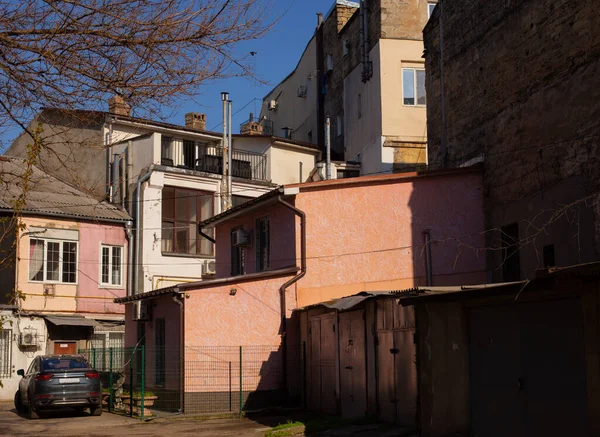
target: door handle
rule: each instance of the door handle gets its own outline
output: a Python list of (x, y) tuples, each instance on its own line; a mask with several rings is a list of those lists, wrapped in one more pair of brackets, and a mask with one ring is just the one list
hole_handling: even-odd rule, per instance
[(353, 368), (353, 366), (345, 366), (345, 369), (352, 370)]

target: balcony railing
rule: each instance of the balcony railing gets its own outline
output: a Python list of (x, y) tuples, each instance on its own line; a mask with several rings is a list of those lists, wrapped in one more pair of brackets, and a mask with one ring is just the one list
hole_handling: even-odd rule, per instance
[[(219, 174), (223, 174), (223, 147), (217, 146), (198, 144), (184, 141), (181, 149), (181, 153), (177, 153), (177, 147), (171, 147), (167, 148), (163, 147), (161, 165), (171, 166), (205, 172), (210, 173)], [(267, 181), (267, 159), (266, 155), (242, 150), (233, 149), (232, 154), (232, 176), (252, 180)]]

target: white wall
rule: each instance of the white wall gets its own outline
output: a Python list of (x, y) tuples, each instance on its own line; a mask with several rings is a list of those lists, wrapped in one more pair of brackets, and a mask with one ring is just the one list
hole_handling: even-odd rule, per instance
[[(306, 181), (316, 164), (316, 157), (319, 151), (303, 151), (293, 148), (286, 147), (284, 144), (276, 143), (271, 149), (269, 164), (271, 181), (279, 185), (302, 182)], [(300, 181), (300, 163), (302, 163), (302, 178)]]
[[(12, 373), (10, 378), (5, 378), (1, 379), (3, 387), (0, 390), (0, 401), (12, 401), (17, 390), (21, 377), (16, 374), (17, 369), (27, 369), (31, 362), (35, 357), (46, 353), (46, 342), (48, 337), (45, 322), (42, 318), (36, 317), (17, 317), (12, 314), (12, 311), (1, 311), (0, 316), (3, 319), (2, 328), (12, 330)], [(19, 333), (34, 332), (38, 335), (38, 344), (37, 348), (20, 349), (19, 344)]]
[[(161, 203), (163, 186), (172, 186), (215, 193), (219, 193), (221, 180), (219, 175), (202, 177), (190, 175), (183, 172), (171, 172), (154, 171), (149, 180), (144, 184), (142, 198), (142, 261), (142, 272), (140, 278), (140, 291), (144, 292), (180, 283), (200, 280), (202, 276), (202, 264), (207, 260), (215, 259), (212, 257), (189, 256), (181, 255), (163, 255), (161, 246), (162, 208)], [(262, 187), (251, 184), (234, 182), (232, 191), (236, 194), (248, 197), (257, 197), (274, 188), (269, 186)], [(215, 215), (220, 212), (220, 204), (219, 197), (215, 195), (214, 204)]]

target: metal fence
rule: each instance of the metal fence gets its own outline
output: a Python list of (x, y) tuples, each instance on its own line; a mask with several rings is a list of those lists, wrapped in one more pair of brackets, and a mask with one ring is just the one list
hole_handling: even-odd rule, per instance
[(158, 348), (145, 346), (134, 348), (112, 348), (79, 350), (100, 373), (102, 378), (104, 406), (110, 411), (119, 411), (129, 415), (144, 418), (176, 414), (194, 414), (198, 415), (227, 413), (238, 414), (282, 405), (291, 402), (290, 392), (298, 391), (297, 373), (294, 369), (300, 354), (288, 354), (286, 368), (293, 370), (284, 373), (284, 357), (280, 346), (263, 345), (259, 346), (212, 346), (186, 347), (183, 354), (173, 347)]

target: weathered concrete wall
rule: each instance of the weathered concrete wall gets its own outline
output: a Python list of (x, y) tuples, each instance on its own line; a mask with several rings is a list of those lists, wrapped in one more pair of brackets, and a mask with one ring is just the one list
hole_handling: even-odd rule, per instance
[[(425, 30), (429, 164), (434, 167), (457, 166), (474, 157), (485, 155), (485, 175), (487, 228), (493, 230), (518, 220), (531, 243), (520, 259), (538, 259), (542, 244), (533, 240), (541, 228), (545, 245), (553, 242), (561, 265), (598, 260), (598, 233), (593, 221), (588, 219), (592, 213), (589, 203), (581, 200), (597, 191), (598, 160), (600, 140), (596, 134), (600, 126), (600, 100), (597, 93), (600, 83), (600, 25), (597, 2), (593, 0), (576, 1), (566, 0), (554, 1), (490, 2), (482, 0), (470, 0), (462, 2), (443, 2), (444, 62), (440, 63), (440, 17), (443, 8), (437, 7)], [(442, 129), (442, 112), (440, 78), (443, 73), (444, 82), (447, 152), (444, 158), (441, 145)], [(488, 261), (494, 279), (501, 280), (498, 270), (501, 260), (491, 254)], [(543, 211), (552, 211), (563, 223), (553, 223), (551, 232), (547, 229), (550, 218), (537, 216)], [(534, 264), (522, 267), (521, 277), (532, 277)], [(487, 246), (493, 246), (499, 235), (489, 232)], [(474, 16), (478, 17), (468, 27), (464, 23)], [(560, 242), (568, 235), (572, 241), (568, 244)], [(574, 208), (563, 207), (577, 201)]]
[[(88, 113), (72, 111), (45, 110), (36, 116), (29, 126), (32, 131), (40, 128), (43, 145), (37, 165), (46, 172), (61, 179), (75, 186), (79, 189), (103, 200), (106, 195), (106, 161), (102, 128), (104, 121), (104, 113)], [(5, 152), (6, 156), (27, 157), (28, 148), (32, 143), (32, 138), (26, 133), (22, 133)]]

